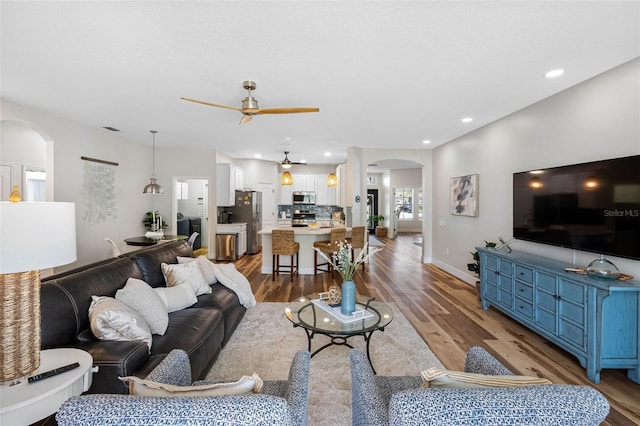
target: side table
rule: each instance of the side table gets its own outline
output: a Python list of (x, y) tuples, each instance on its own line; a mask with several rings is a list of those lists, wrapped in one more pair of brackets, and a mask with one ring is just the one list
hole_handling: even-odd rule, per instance
[(11, 386), (0, 387), (0, 425), (28, 425), (43, 419), (55, 413), (66, 400), (87, 391), (92, 384), (92, 374), (97, 371), (97, 367), (93, 368), (93, 359), (90, 354), (81, 350), (68, 348), (41, 350), (41, 366), (33, 375), (41, 373), (76, 362), (81, 365), (77, 368), (30, 384), (25, 377), (19, 383)]

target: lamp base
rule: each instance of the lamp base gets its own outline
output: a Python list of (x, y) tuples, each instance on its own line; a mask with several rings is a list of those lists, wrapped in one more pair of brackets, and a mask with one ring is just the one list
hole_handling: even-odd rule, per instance
[(0, 362), (0, 383), (10, 383), (18, 379), (28, 376), (39, 368), (40, 364), (40, 270), (0, 275), (0, 298), (3, 307), (0, 311)]

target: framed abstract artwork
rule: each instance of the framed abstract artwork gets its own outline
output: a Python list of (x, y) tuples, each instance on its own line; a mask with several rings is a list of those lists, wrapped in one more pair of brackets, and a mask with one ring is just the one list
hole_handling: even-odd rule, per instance
[(451, 178), (450, 183), (450, 214), (455, 215), (478, 217), (478, 174), (471, 174), (473, 175), (468, 175)]

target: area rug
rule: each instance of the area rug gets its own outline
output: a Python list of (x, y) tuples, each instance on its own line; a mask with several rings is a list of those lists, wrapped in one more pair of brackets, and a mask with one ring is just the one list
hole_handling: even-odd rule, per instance
[[(286, 303), (264, 302), (250, 308), (208, 374), (207, 379), (218, 381), (236, 380), (243, 375), (250, 375), (256, 372), (264, 380), (283, 380), (287, 378), (290, 364), (296, 351), (307, 348), (307, 338), (303, 329), (294, 327), (284, 314)], [(309, 389), (309, 425), (351, 425), (351, 382), (348, 346), (331, 346), (311, 358)], [(394, 319), (383, 332), (377, 331), (372, 336), (370, 348), (372, 362), (379, 375), (419, 375), (420, 371), (432, 366), (444, 367), (416, 332), (395, 305), (391, 305), (394, 312)], [(316, 335), (312, 341), (312, 352), (328, 342), (328, 337)], [(349, 340), (350, 345), (366, 350), (364, 338), (354, 337)]]

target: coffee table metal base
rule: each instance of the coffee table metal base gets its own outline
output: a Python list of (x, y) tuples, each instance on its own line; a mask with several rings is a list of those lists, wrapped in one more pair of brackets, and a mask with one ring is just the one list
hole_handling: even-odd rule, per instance
[[(346, 346), (353, 349), (353, 346), (348, 343), (349, 338), (357, 336), (362, 336), (366, 343), (366, 354), (374, 374), (377, 374), (372, 364), (370, 356), (370, 343), (372, 334), (377, 330), (373, 330), (367, 332), (357, 333), (346, 335), (341, 334), (339, 335), (326, 332), (322, 332), (317, 330), (310, 330), (298, 324), (293, 324), (294, 327), (300, 327), (304, 329), (306, 333), (308, 341), (308, 351), (311, 352), (311, 343), (315, 334), (318, 334), (326, 336), (330, 338), (330, 342), (322, 346), (311, 353), (311, 358), (323, 350), (331, 346), (337, 345), (338, 346)], [(384, 331), (384, 327), (376, 329), (380, 331)]]

